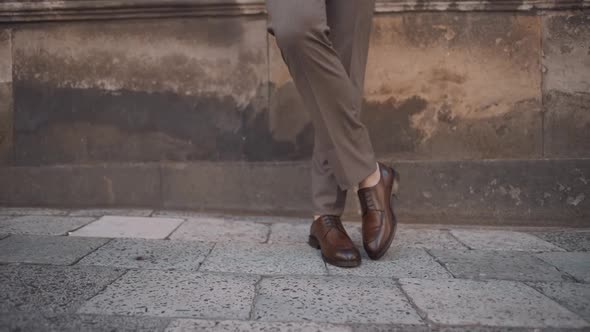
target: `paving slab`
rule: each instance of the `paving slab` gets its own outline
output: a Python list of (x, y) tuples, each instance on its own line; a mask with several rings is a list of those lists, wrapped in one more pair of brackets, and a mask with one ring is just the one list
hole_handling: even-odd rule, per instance
[(434, 329), (430, 326), (426, 325), (411, 325), (389, 324), (351, 324), (352, 330), (355, 332), (427, 332), (438, 331), (438, 329)]
[(590, 251), (590, 231), (562, 231), (557, 232), (536, 232), (532, 234), (544, 240), (554, 244), (568, 251), (581, 251), (585, 252)]
[(103, 292), (88, 301), (80, 308), (79, 313), (130, 316), (185, 317), (189, 318), (218, 319), (248, 319), (258, 277), (232, 275), (195, 273), (179, 271), (132, 270), (106, 288)]
[(111, 238), (136, 238), (163, 239), (173, 232), (183, 221), (183, 219), (169, 218), (136, 217), (114, 216), (105, 216), (70, 234), (74, 236), (106, 237)]
[(91, 217), (114, 216), (125, 216), (146, 217), (150, 216), (154, 210), (148, 209), (108, 209), (86, 209), (74, 210), (70, 211), (69, 216), (86, 216)]
[(307, 321), (337, 323), (377, 323), (422, 324), (420, 318), (396, 284), (394, 280), (388, 279), (345, 277), (303, 277), (286, 276), (278, 277), (263, 278), (259, 285), (253, 313), (253, 320), (270, 321)]
[(75, 238), (63, 236), (46, 236), (24, 235), (14, 235), (4, 241), (0, 242), (0, 262), (7, 263), (28, 263), (43, 264), (66, 265), (72, 264), (81, 258), (108, 242), (108, 239), (88, 238)]
[(4, 233), (19, 234), (44, 235), (64, 235), (71, 231), (75, 230), (95, 220), (95, 218), (77, 217), (45, 216), (22, 216), (0, 221), (0, 232)]
[(380, 259), (376, 261), (369, 259), (364, 249), (361, 249), (362, 262), (360, 266), (354, 269), (337, 267), (332, 265), (326, 265), (330, 275), (349, 275), (369, 277), (383, 277), (406, 278), (410, 277), (419, 278), (452, 278), (452, 275), (447, 271), (428, 254), (424, 249), (418, 248), (409, 248), (391, 247), (385, 255)]
[(220, 217), (220, 215), (212, 213), (203, 212), (186, 210), (155, 210), (151, 216), (156, 217), (168, 217), (185, 219), (188, 218), (195, 218), (216, 217)]
[(427, 315), (428, 319), (437, 324), (452, 325), (471, 325), (527, 327), (548, 328), (554, 327), (573, 328), (582, 328), (590, 325), (579, 317), (542, 294), (528, 286), (518, 282), (493, 280), (481, 281), (450, 279), (429, 280), (411, 279), (401, 279), (400, 282), (404, 290), (413, 301), (416, 306)]
[[(307, 222), (278, 222), (270, 224), (271, 230), (268, 243), (307, 243), (310, 230), (311, 221)], [(342, 222), (346, 230), (350, 237), (355, 241), (360, 241), (361, 237), (361, 224), (356, 222)]]
[(546, 329), (538, 328), (514, 327), (498, 327), (490, 326), (473, 325), (469, 326), (448, 326), (434, 327), (428, 331), (445, 332), (582, 332), (582, 329), (572, 329), (550, 328)]
[(528, 253), (515, 251), (495, 251), (473, 250), (430, 250), (430, 253), (434, 255), (455, 277), (469, 279), (498, 279), (524, 281), (560, 281), (567, 280), (567, 276), (562, 273), (554, 267)]
[(450, 233), (464, 244), (472, 249), (491, 250), (524, 251), (563, 251), (565, 250), (535, 236), (526, 233), (501, 230), (469, 230), (453, 229)]
[(123, 274), (123, 270), (94, 267), (83, 267), (36, 265), (0, 265), (0, 312), (7, 313), (25, 312), (46, 315), (73, 312), (84, 302), (99, 292), (108, 284)]
[(207, 320), (183, 319), (179, 319), (173, 321), (166, 330), (166, 332), (197, 331), (224, 332), (237, 332), (241, 331), (262, 332), (320, 332), (353, 332), (352, 328), (346, 326), (322, 323), (304, 322), (271, 322), (249, 321), (225, 320), (219, 321)]
[(271, 229), (268, 243), (274, 244), (275, 243), (306, 243), (308, 239), (310, 228), (311, 223), (274, 223), (270, 225), (270, 229)]
[(351, 325), (354, 332), (580, 332), (584, 331), (583, 329), (557, 328), (551, 328), (545, 329), (537, 328), (515, 327), (500, 327), (476, 325), (462, 326), (434, 326), (436, 325), (422, 326), (396, 325), (361, 324)]
[(19, 216), (35, 215), (39, 216), (43, 215), (48, 216), (63, 216), (67, 215), (70, 211), (63, 209), (54, 209), (40, 208), (18, 207), (0, 207), (0, 215)]
[(163, 240), (133, 239), (114, 239), (109, 243), (81, 260), (78, 264), (83, 265), (88, 265), (109, 266), (126, 268), (141, 269), (182, 270), (197, 271), (199, 267), (213, 246), (213, 243), (179, 241)]
[(450, 234), (448, 230), (428, 229), (404, 228), (403, 224), (399, 229), (394, 240), (393, 245), (397, 247), (410, 247), (430, 249), (467, 249), (464, 245), (458, 241)]
[(63, 332), (99, 332), (114, 331), (123, 332), (148, 331), (153, 332), (164, 331), (166, 327), (170, 324), (170, 319), (163, 318), (141, 317), (105, 316), (95, 315), (85, 315), (67, 314), (47, 317), (39, 314), (31, 313), (20, 313), (16, 314), (10, 313), (0, 315), (0, 331), (40, 331)]
[(240, 241), (249, 242), (256, 242), (261, 243), (267, 240), (269, 229), (268, 225), (252, 222), (236, 220), (227, 220), (220, 218), (210, 218), (190, 218), (175, 231), (170, 237), (171, 239), (186, 240), (213, 242)]
[(562, 253), (542, 253), (535, 255), (538, 257), (562, 271), (567, 273), (579, 280), (590, 283), (590, 252), (564, 252)]
[(538, 282), (534, 283), (526, 283), (550, 297), (563, 306), (576, 313), (586, 320), (590, 322), (590, 285), (584, 284), (561, 282)]
[[(259, 223), (269, 224), (278, 223), (291, 223), (298, 224), (311, 225), (312, 220), (311, 217), (282, 216), (272, 215), (233, 215), (229, 216), (225, 215), (220, 216), (228, 220), (241, 221), (249, 221)], [(216, 217), (220, 217), (219, 215)]]
[[(447, 230), (419, 229), (406, 227), (401, 225), (392, 246), (401, 247), (430, 248), (443, 249), (465, 249), (466, 247), (450, 235)], [(271, 226), (271, 234), (269, 239), (269, 243), (302, 243), (307, 242), (309, 233), (310, 223), (273, 223)], [(357, 222), (343, 222), (347, 232), (353, 241), (358, 246), (362, 245), (362, 241), (361, 224)]]
[(327, 270), (319, 252), (315, 249), (306, 244), (264, 244), (244, 242), (227, 242), (225, 243), (217, 243), (201, 267), (201, 271), (210, 271), (242, 273), (265, 275), (286, 275), (290, 274), (303, 275), (327, 275)]

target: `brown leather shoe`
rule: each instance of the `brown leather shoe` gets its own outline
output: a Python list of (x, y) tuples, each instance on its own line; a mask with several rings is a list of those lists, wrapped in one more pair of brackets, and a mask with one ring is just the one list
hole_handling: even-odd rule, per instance
[(330, 264), (341, 267), (357, 267), (361, 262), (360, 253), (346, 232), (338, 215), (321, 215), (312, 223), (308, 243), (313, 247), (321, 250), (322, 257), (324, 261)]
[(362, 214), (362, 227), (363, 245), (369, 257), (375, 260), (381, 258), (389, 248), (394, 238), (397, 227), (397, 221), (393, 209), (393, 196), (397, 190), (399, 179), (399, 175), (394, 169), (379, 162), (378, 162), (381, 179), (374, 187), (360, 188), (357, 192), (361, 204)]

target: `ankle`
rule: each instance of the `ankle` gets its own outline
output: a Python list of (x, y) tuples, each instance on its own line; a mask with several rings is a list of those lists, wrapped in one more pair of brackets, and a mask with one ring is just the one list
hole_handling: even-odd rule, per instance
[(380, 181), (381, 177), (381, 175), (379, 169), (379, 165), (377, 162), (377, 167), (375, 171), (368, 176), (359, 183), (359, 188), (365, 188), (374, 186)]

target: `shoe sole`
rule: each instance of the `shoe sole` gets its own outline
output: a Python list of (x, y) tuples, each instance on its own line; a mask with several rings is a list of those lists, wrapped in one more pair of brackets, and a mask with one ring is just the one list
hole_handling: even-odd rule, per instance
[[(342, 267), (346, 268), (355, 267), (359, 266), (362, 263), (359, 261), (335, 261), (325, 257), (322, 252), (321, 256), (323, 260), (327, 263), (338, 267)], [(321, 247), (319, 242), (315, 236), (311, 235), (309, 235), (308, 242), (308, 244), (312, 247), (316, 249), (321, 250)]]
[[(392, 214), (395, 219), (395, 215), (392, 207), (393, 205), (393, 198), (396, 197), (399, 189), (399, 184), (400, 178), (399, 173), (392, 168), (393, 180), (390, 197), (389, 204)], [(393, 225), (393, 231), (388, 239), (386, 244), (381, 251), (380, 251), (375, 255), (369, 255), (367, 251), (367, 253), (370, 259), (377, 260), (381, 258), (389, 249), (394, 239), (397, 232), (397, 225)]]

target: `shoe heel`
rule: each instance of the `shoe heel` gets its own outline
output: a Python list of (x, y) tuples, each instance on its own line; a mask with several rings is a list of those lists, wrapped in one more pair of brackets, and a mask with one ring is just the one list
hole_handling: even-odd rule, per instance
[(318, 240), (314, 236), (310, 235), (308, 239), (308, 244), (312, 247), (316, 249), (320, 249), (320, 245)]

